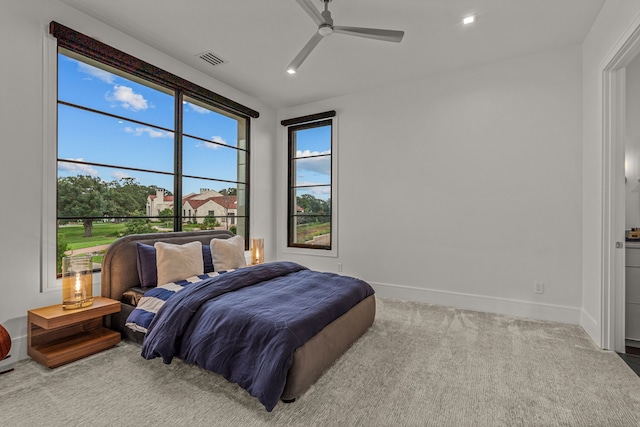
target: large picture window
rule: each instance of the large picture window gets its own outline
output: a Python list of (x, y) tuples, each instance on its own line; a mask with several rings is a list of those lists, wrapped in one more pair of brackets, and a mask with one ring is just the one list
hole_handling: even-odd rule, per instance
[(58, 39), (57, 84), (57, 261), (66, 254), (93, 253), (96, 269), (100, 266), (101, 256), (107, 245), (124, 235), (168, 231), (184, 231), (208, 229), (227, 229), (249, 240), (249, 117), (257, 117), (258, 113), (58, 24), (52, 22), (51, 31)]
[(288, 127), (289, 160), (288, 235), (288, 247), (331, 250), (333, 246), (332, 231), (334, 229), (332, 217), (333, 143), (333, 118), (323, 118), (327, 116), (333, 117), (334, 111), (329, 114), (319, 115), (313, 120), (299, 124), (293, 124)]

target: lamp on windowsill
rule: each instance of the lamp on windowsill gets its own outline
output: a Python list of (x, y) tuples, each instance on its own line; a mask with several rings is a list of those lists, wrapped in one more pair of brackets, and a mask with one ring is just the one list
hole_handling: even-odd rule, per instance
[(264, 263), (264, 238), (251, 238), (251, 265), (256, 265)]
[(62, 258), (62, 301), (64, 309), (76, 309), (89, 306), (93, 303), (92, 288), (92, 258), (89, 254), (85, 256), (67, 257)]

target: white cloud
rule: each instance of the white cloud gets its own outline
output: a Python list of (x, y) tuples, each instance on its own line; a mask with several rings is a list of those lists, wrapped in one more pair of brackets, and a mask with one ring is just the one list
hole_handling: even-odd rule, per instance
[(119, 180), (125, 178), (135, 178), (132, 176), (128, 173), (124, 171), (116, 171), (111, 174), (111, 175), (115, 180)]
[(211, 112), (211, 111), (207, 109), (188, 102), (184, 103), (187, 104), (191, 109), (193, 111), (200, 114), (207, 114)]
[[(320, 187), (308, 187), (304, 189), (304, 194), (310, 194), (319, 199), (326, 200), (331, 197), (331, 192), (330, 187), (326, 186), (322, 186)], [(318, 183), (309, 182), (307, 183), (301, 182), (297, 182), (296, 185), (314, 185)], [(300, 193), (297, 195), (301, 195)]]
[(302, 151), (298, 150), (296, 153), (296, 157), (304, 157), (296, 161), (297, 170), (304, 170), (330, 176), (331, 172), (331, 159), (329, 156), (319, 157), (309, 157), (312, 156), (317, 156), (326, 154), (330, 154), (330, 150), (321, 152), (306, 150)]
[[(77, 175), (83, 175), (98, 176), (99, 174), (97, 170), (90, 165), (80, 164), (61, 161), (58, 164), (58, 169), (62, 171)], [(84, 161), (84, 158), (78, 158), (76, 159), (67, 159), (69, 160)]]
[[(206, 148), (215, 150), (216, 149), (220, 148), (219, 146), (215, 144), (211, 144), (202, 142), (198, 142), (195, 146), (198, 148)], [(226, 140), (225, 140), (220, 136), (215, 136), (211, 137), (211, 142), (215, 142), (221, 144), (229, 145)]]
[(77, 61), (78, 65), (78, 71), (96, 78), (106, 83), (113, 84), (116, 76), (108, 72), (85, 63)]
[(331, 154), (331, 150), (322, 151), (322, 152), (317, 151), (305, 150), (297, 150), (296, 153), (296, 157), (306, 157), (324, 155)]
[(134, 134), (136, 136), (141, 136), (146, 135), (152, 138), (173, 138), (173, 132), (161, 131), (148, 127), (136, 127), (138, 128), (125, 127), (125, 132)]
[(108, 93), (106, 97), (107, 100), (112, 101), (119, 102), (123, 108), (134, 111), (146, 110), (149, 106), (147, 100), (140, 94), (135, 93), (132, 88), (120, 85), (114, 85), (112, 93)]

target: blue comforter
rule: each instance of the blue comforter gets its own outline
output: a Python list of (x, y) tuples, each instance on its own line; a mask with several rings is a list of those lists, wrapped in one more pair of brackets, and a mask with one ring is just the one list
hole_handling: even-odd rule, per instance
[(163, 305), (150, 325), (143, 343), (142, 356), (148, 359), (160, 356), (166, 364), (175, 357), (222, 375), (228, 380), (238, 384), (259, 400), (269, 412), (274, 408), (283, 392), (288, 371), (292, 363), (294, 351), (330, 323), (375, 291), (365, 282), (351, 277), (314, 271), (291, 262), (276, 262), (240, 269), (191, 285), (173, 296)]

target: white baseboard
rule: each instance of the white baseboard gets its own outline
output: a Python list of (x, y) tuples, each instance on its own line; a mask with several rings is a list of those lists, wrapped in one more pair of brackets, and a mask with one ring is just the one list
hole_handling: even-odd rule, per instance
[[(502, 298), (413, 287), (409, 286), (369, 282), (376, 292), (377, 296), (401, 300), (412, 301), (447, 306), (476, 311), (486, 312), (540, 320), (579, 325), (598, 343), (599, 331), (597, 323), (586, 313), (581, 308), (516, 300)], [(10, 368), (15, 363), (29, 357), (27, 353), (27, 336), (12, 338), (11, 357), (0, 362), (0, 372)]]
[(11, 343), (11, 348), (9, 353), (9, 357), (1, 361), (0, 362), (0, 372), (3, 372), (12, 368), (15, 363), (21, 360), (28, 358), (27, 351), (27, 335), (22, 337), (12, 338)]
[(376, 295), (382, 297), (454, 307), (463, 309), (507, 315), (517, 317), (556, 322), (560, 323), (580, 325), (581, 315), (581, 308), (573, 307), (485, 296), (413, 287), (409, 286), (369, 282), (376, 291)]
[(628, 347), (640, 348), (640, 341), (633, 339), (629, 339), (628, 337), (625, 341), (625, 345)]
[(582, 309), (580, 312), (580, 325), (590, 337), (598, 347), (602, 348), (602, 338), (600, 325), (587, 313)]

